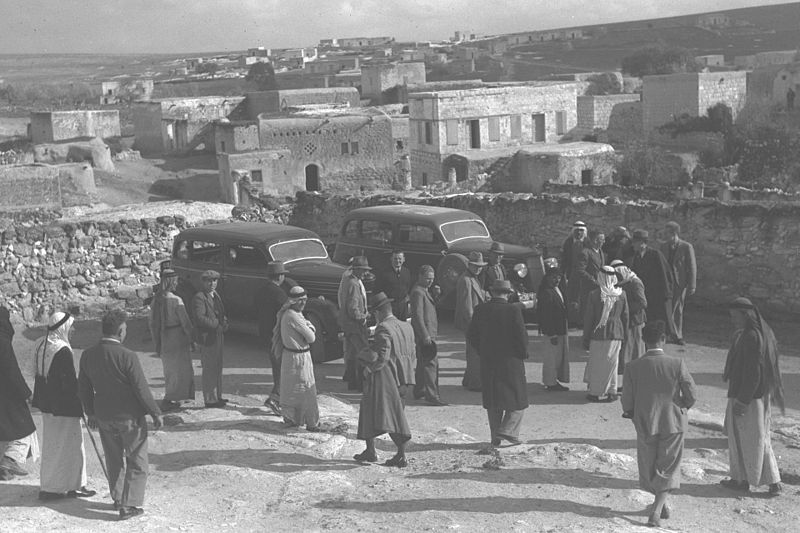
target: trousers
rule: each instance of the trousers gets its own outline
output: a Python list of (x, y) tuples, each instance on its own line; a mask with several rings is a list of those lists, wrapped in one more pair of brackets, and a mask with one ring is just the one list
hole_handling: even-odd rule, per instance
[(507, 437), (518, 438), (525, 410), (516, 410), (516, 411), (497, 409), (487, 409), (487, 413), (489, 422), (491, 437), (493, 441), (502, 437)]
[(98, 420), (99, 431), (107, 465), (109, 487), (112, 499), (123, 507), (142, 507), (143, 503), (149, 467), (147, 448), (147, 440), (148, 432), (146, 420), (143, 416), (137, 419), (107, 420)]

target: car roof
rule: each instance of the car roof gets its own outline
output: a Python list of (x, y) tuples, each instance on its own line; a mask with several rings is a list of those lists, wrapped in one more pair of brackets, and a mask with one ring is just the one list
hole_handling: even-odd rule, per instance
[(383, 220), (401, 222), (417, 222), (424, 218), (437, 224), (458, 220), (468, 220), (481, 219), (477, 214), (464, 210), (443, 207), (408, 204), (376, 206), (354, 209), (347, 215), (346, 220), (351, 220), (355, 218), (361, 218), (374, 217)]
[(278, 241), (302, 238), (310, 238), (319, 239), (318, 235), (312, 231), (294, 226), (259, 222), (234, 222), (228, 223), (212, 224), (190, 228), (183, 231), (179, 234), (179, 238), (186, 239), (197, 239), (210, 238), (268, 244)]

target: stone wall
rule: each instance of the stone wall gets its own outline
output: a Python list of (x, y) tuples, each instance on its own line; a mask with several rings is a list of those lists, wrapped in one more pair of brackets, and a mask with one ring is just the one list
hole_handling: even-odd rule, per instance
[(98, 137), (102, 138), (117, 137), (121, 134), (119, 115), (119, 110), (87, 110), (82, 111), (32, 112), (30, 125), (31, 139), (34, 144), (47, 143), (86, 137)]
[(45, 218), (31, 221), (25, 218), (0, 218), (0, 296), (11, 310), (22, 313), (26, 321), (41, 320), (56, 308), (93, 314), (106, 307), (123, 304), (128, 307), (141, 306), (144, 300), (152, 295), (152, 285), (156, 283), (160, 260), (170, 257), (173, 237), (187, 225), (182, 217), (165, 216), (156, 219), (97, 222), (91, 221), (67, 222)]
[[(583, 220), (590, 226), (609, 230), (618, 225), (649, 230), (654, 237), (660, 234), (665, 223), (673, 219), (682, 225), (684, 237), (694, 244), (698, 261), (698, 293), (691, 299), (697, 304), (720, 305), (739, 294), (753, 298), (768, 314), (800, 313), (800, 205), (745, 202), (735, 204), (723, 204), (713, 200), (691, 200), (678, 203), (642, 202), (624, 202), (564, 197), (504, 194), (498, 195), (471, 194), (454, 196), (409, 199), (405, 201), (470, 210), (483, 217), (495, 238), (508, 242), (526, 245), (541, 245), (551, 253), (556, 254), (575, 219)], [(301, 194), (289, 223), (315, 230), (327, 244), (334, 243), (346, 212), (369, 205), (400, 203), (401, 198), (390, 196), (369, 197), (308, 195)]]
[(577, 128), (582, 132), (590, 133), (596, 129), (608, 130), (612, 122), (620, 120), (619, 116), (636, 111), (629, 111), (640, 106), (640, 94), (615, 94), (611, 95), (577, 96)]
[(3, 192), (0, 196), (0, 210), (13, 210), (49, 207), (61, 207), (62, 203), (61, 191), (59, 185), (59, 167), (46, 165), (22, 165), (18, 166), (0, 166), (0, 188)]

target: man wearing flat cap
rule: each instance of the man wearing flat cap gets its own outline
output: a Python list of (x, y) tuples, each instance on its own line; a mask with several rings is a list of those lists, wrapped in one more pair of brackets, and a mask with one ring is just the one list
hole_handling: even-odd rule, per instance
[(480, 252), (474, 251), (469, 253), (467, 268), (457, 280), (455, 289), (456, 297), (454, 320), (455, 327), (464, 333), (466, 348), (466, 369), (461, 385), (471, 391), (481, 391), (480, 359), (475, 346), (471, 343), (466, 335), (473, 315), (473, 310), (477, 305), (486, 301), (489, 297), (480, 282), (479, 277), (482, 270), (486, 265)]
[[(274, 353), (272, 349), (273, 331), (276, 325), (278, 313), (287, 300), (287, 294), (283, 287), (286, 281), (287, 269), (282, 261), (272, 261), (267, 264), (267, 282), (256, 292), (254, 304), (257, 314), (259, 335), (267, 351), (272, 369), (273, 387), (264, 405), (269, 408), (276, 414), (280, 415), (280, 396), (281, 352)], [(290, 286), (297, 285), (291, 281)]]
[(519, 433), (524, 412), (528, 405), (524, 360), (528, 357), (527, 350), (528, 338), (522, 314), (522, 306), (507, 302), (512, 289), (510, 282), (506, 280), (496, 280), (490, 289), (491, 300), (476, 306), (467, 334), (470, 343), (475, 346), (479, 354), (483, 405), (488, 414), (492, 446), (498, 446), (503, 439), (512, 444), (520, 444)]
[(662, 319), (665, 323), (668, 338), (674, 338), (675, 334), (672, 319), (672, 303), (674, 279), (671, 268), (662, 253), (648, 244), (649, 234), (646, 230), (636, 229), (632, 235), (633, 254), (627, 258), (626, 262), (641, 280), (644, 286), (647, 303), (646, 317), (648, 322)]
[(406, 445), (412, 436), (404, 411), (403, 399), (409, 386), (413, 387), (415, 356), (414, 332), (410, 324), (395, 317), (392, 312), (392, 300), (380, 291), (370, 299), (370, 308), (375, 315), (377, 325), (371, 346), (359, 352), (358, 356), (364, 368), (364, 388), (359, 411), (358, 438), (366, 441), (366, 450), (353, 458), (360, 462), (376, 462), (378, 459), (374, 441), (377, 436), (388, 433), (397, 448), (395, 456), (385, 462), (384, 466), (407, 467), (407, 460), (405, 454)]
[(498, 279), (503, 280), (508, 279), (506, 268), (501, 262), (504, 256), (504, 244), (497, 242), (493, 242), (487, 254), (487, 265), (483, 272), (483, 288), (488, 291), (494, 281)]
[(222, 377), (223, 363), (224, 333), (228, 328), (228, 321), (222, 301), (216, 290), (220, 275), (217, 271), (207, 270), (201, 276), (203, 286), (202, 290), (195, 294), (192, 300), (192, 304), (198, 344), (200, 345), (202, 366), (202, 384), (205, 406), (218, 408), (226, 406), (227, 400), (222, 397)]
[(362, 390), (362, 375), (357, 357), (359, 352), (368, 346), (368, 338), (369, 332), (366, 323), (368, 315), (366, 290), (362, 281), (365, 274), (371, 270), (366, 256), (357, 256), (353, 258), (350, 266), (343, 276), (338, 290), (339, 324), (344, 334), (344, 356), (345, 366), (344, 379), (348, 384), (348, 390)]

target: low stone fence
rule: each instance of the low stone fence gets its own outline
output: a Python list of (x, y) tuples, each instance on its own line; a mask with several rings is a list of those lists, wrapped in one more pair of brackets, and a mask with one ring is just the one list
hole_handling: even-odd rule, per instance
[(573, 199), (560, 195), (508, 194), (472, 194), (423, 198), (404, 198), (390, 195), (366, 197), (354, 196), (329, 196), (318, 194), (300, 194), (289, 223), (313, 230), (328, 244), (335, 242), (346, 212), (359, 207), (406, 202), (465, 209), (480, 215), (486, 222), (494, 238), (506, 242), (532, 246), (539, 245), (551, 255), (557, 256), (574, 220), (584, 220), (589, 226), (609, 230), (618, 225), (649, 230), (655, 246), (666, 222), (674, 220), (681, 224), (683, 237), (695, 246), (698, 264), (698, 285), (694, 303), (719, 306), (738, 295), (750, 296), (770, 314), (800, 313), (800, 205), (786, 203), (740, 202), (727, 204), (711, 199), (697, 199), (670, 203), (643, 201), (633, 202), (610, 201), (584, 198)]

